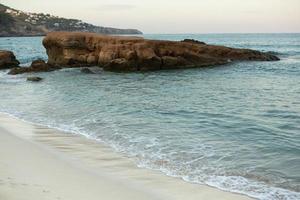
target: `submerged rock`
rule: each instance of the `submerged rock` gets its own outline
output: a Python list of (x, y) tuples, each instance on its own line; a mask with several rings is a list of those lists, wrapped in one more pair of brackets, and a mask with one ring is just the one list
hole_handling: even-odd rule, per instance
[(225, 64), (231, 61), (275, 61), (280, 59), (270, 54), (248, 49), (238, 49), (221, 46), (210, 45), (194, 40), (185, 40), (181, 42), (168, 41), (148, 40), (138, 37), (109, 36), (90, 33), (66, 32), (51, 32), (44, 38), (43, 43), (47, 51), (48, 57), (48, 63), (55, 66), (73, 67), (88, 66), (92, 66), (96, 65), (101, 67), (105, 70), (126, 72), (184, 68), (190, 68), (210, 66)]
[(0, 70), (3, 69), (7, 69), (15, 67), (18, 67), (20, 63), (19, 62), (16, 58), (14, 54), (12, 53), (14, 52), (8, 51), (0, 50)]
[(38, 60), (33, 61), (30, 67), (17, 67), (10, 70), (8, 74), (13, 75), (21, 74), (25, 73), (40, 72), (48, 72), (56, 70), (61, 69), (60, 67), (56, 67), (48, 64), (43, 60), (40, 59)]
[(38, 82), (42, 80), (42, 78), (38, 77), (27, 77), (27, 81), (36, 82)]
[(82, 73), (89, 74), (95, 74), (91, 69), (87, 68), (83, 68), (80, 70)]

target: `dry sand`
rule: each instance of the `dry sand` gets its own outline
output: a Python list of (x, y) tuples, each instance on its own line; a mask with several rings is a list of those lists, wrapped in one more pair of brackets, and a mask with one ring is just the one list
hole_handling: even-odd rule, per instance
[(103, 144), (85, 138), (81, 136), (62, 132), (52, 129), (23, 122), (6, 115), (0, 113), (0, 200), (101, 200), (154, 200), (158, 199), (169, 200), (248, 200), (251, 198), (245, 196), (219, 190), (211, 187), (200, 185), (187, 183), (180, 179), (166, 176), (159, 172), (136, 167), (133, 160), (115, 152), (109, 147)]

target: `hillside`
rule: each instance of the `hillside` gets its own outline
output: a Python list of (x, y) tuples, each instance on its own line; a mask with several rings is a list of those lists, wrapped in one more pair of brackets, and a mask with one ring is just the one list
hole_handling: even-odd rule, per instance
[(68, 31), (91, 32), (107, 34), (143, 34), (139, 30), (133, 29), (121, 29), (105, 27), (97, 26), (75, 19), (68, 19), (55, 16), (49, 14), (37, 13), (32, 13), (24, 12), (14, 9), (8, 7), (0, 3), (0, 37), (11, 36), (40, 36), (44, 35), (49, 32), (56, 31)]

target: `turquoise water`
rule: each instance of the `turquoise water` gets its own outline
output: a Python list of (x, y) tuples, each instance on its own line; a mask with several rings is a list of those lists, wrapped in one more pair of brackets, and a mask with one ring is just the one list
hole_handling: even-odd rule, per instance
[[(259, 199), (268, 200), (300, 199), (300, 34), (218, 34), (214, 35), (145, 35), (146, 38), (176, 40), (187, 38), (193, 38), (212, 44), (220, 44), (234, 47), (249, 48), (265, 51), (272, 51), (282, 59), (278, 62), (250, 62), (234, 63), (226, 66), (197, 69), (124, 74), (105, 72), (98, 74), (82, 74), (79, 69), (66, 69), (49, 73), (39, 73), (45, 80), (37, 84), (26, 82), (26, 75), (10, 76), (4, 71), (0, 71), (0, 110), (31, 122), (42, 124), (80, 134), (105, 142), (120, 152), (135, 159), (138, 166), (162, 171), (168, 175), (178, 177), (190, 182), (209, 185), (226, 190), (245, 194)], [(25, 65), (33, 59), (47, 57), (41, 44), (42, 38), (33, 36), (32, 38), (0, 38), (0, 49), (9, 49), (14, 51), (21, 62)]]

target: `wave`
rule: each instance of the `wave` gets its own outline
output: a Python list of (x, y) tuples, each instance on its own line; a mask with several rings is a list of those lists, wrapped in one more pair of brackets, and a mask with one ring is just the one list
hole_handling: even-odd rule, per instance
[[(178, 177), (188, 182), (208, 185), (224, 190), (243, 194), (264, 200), (290, 200), (299, 199), (299, 171), (295, 169), (299, 164), (299, 159), (292, 157), (297, 154), (291, 147), (299, 149), (297, 131), (299, 119), (296, 114), (286, 112), (290, 109), (298, 108), (299, 91), (298, 84), (300, 56), (299, 35), (251, 35), (221, 34), (217, 35), (146, 35), (147, 38), (173, 40), (181, 40), (185, 38), (195, 39), (212, 44), (254, 49), (280, 56), (281, 62), (236, 63), (231, 69), (215, 68), (207, 71), (199, 69), (195, 70), (150, 73), (146, 75), (138, 74), (122, 76), (104, 73), (100, 76), (85, 76), (80, 73), (69, 73), (78, 69), (65, 69), (48, 74), (49, 84), (22, 84), (26, 81), (25, 75), (11, 76), (6, 75), (7, 71), (0, 71), (0, 83), (1, 91), (0, 111), (26, 122), (44, 126), (72, 134), (79, 134), (91, 139), (110, 145), (114, 150), (136, 159), (136, 166), (160, 171), (167, 175)], [(7, 41), (1, 39), (1, 48), (12, 50), (24, 66), (29, 66), (32, 61), (39, 58), (47, 59), (47, 54), (41, 44), (42, 38), (14, 38)], [(262, 148), (279, 151), (262, 152), (267, 158), (255, 159), (249, 157), (255, 155), (255, 147), (260, 144)], [(245, 112), (254, 119), (233, 119), (232, 112)], [(264, 113), (267, 109), (288, 106), (278, 113)], [(276, 157), (277, 164), (273, 165), (274, 153), (279, 154), (288, 150), (287, 158), (283, 155)], [(252, 167), (253, 160), (255, 166), (263, 165), (267, 169), (275, 168), (276, 172)], [(246, 148), (250, 148), (239, 154), (240, 146)], [(251, 169), (248, 175), (245, 171), (244, 165)], [(211, 116), (211, 112), (220, 114)], [(221, 145), (214, 141), (222, 141)], [(284, 172), (282, 176), (277, 171)], [(203, 131), (203, 135), (196, 135)], [(271, 162), (269, 166), (263, 164)], [(291, 161), (290, 166), (286, 161)], [(230, 131), (236, 131), (236, 135)], [(260, 123), (265, 127), (260, 127)]]

